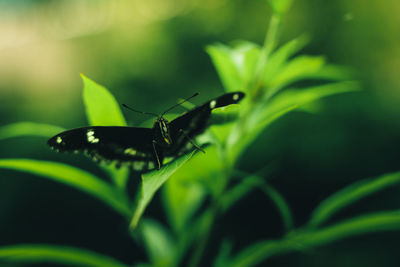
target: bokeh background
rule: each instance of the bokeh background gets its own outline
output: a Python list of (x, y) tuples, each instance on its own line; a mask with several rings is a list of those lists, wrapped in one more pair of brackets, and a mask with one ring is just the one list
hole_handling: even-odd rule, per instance
[[(223, 92), (222, 86), (204, 47), (208, 44), (243, 39), (262, 44), (271, 13), (266, 0), (113, 0), (36, 0), (0, 1), (0, 125), (22, 121), (46, 123), (72, 128), (87, 125), (81, 96), (82, 88), (81, 73), (107, 87), (119, 101), (140, 110), (160, 113), (179, 99), (200, 91), (200, 96), (193, 102), (200, 103)], [(302, 52), (317, 55), (325, 55), (329, 62), (353, 67), (362, 83), (363, 91), (330, 97), (319, 102), (317, 114), (298, 112), (288, 115), (272, 125), (248, 151), (241, 165), (248, 170), (256, 170), (274, 162), (270, 183), (283, 193), (292, 207), (297, 225), (304, 223), (312, 210), (323, 198), (352, 182), (400, 169), (400, 15), (400, 2), (396, 0), (377, 1), (367, 0), (296, 0), (286, 17), (280, 38), (282, 43), (307, 32), (311, 37), (311, 44)], [(144, 252), (128, 235), (126, 222), (103, 204), (71, 188), (26, 174), (0, 170), (0, 245), (24, 243), (49, 243), (82, 247), (109, 255), (128, 263), (146, 259)], [(389, 232), (348, 239), (303, 254), (295, 253), (270, 260), (271, 266), (397, 266), (399, 232)], [(283, 233), (279, 217), (272, 204), (260, 193), (254, 192), (219, 221), (207, 254), (212, 258), (217, 252), (222, 235), (231, 238), (239, 248), (257, 240), (279, 237)], [(24, 137), (0, 142), (0, 158), (19, 157), (67, 162), (105, 176), (86, 158), (57, 154), (49, 151), (44, 138)], [(335, 220), (370, 211), (400, 208), (400, 188), (392, 188), (367, 199), (340, 214)], [(165, 221), (160, 197), (156, 197), (146, 215)], [(131, 125), (135, 125), (148, 118), (134, 113), (125, 113)]]

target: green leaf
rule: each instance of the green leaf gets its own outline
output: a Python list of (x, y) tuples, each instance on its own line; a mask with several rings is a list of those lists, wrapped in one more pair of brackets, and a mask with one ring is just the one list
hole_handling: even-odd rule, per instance
[(175, 245), (171, 236), (165, 228), (159, 223), (153, 220), (147, 219), (142, 219), (140, 226), (140, 232), (143, 239), (148, 256), (152, 262), (152, 266), (173, 266), (172, 264), (174, 260), (174, 247)]
[(81, 75), (84, 84), (83, 95), (84, 104), (86, 109), (87, 118), (90, 125), (97, 126), (125, 126), (127, 125), (118, 103), (115, 99), (113, 95), (104, 87), (96, 83), (82, 74)]
[(223, 181), (220, 180), (223, 167), (216, 146), (206, 146), (205, 153), (198, 153), (192, 157), (190, 161), (180, 168), (167, 183), (163, 191), (163, 198), (169, 222), (175, 232), (179, 233), (185, 230), (193, 216), (198, 210), (208, 193), (216, 194), (221, 191)]
[(288, 42), (283, 45), (270, 55), (268, 62), (265, 67), (263, 77), (264, 75), (264, 80), (268, 83), (274, 77), (278, 75), (289, 59), (292, 56), (306, 46), (309, 42), (310, 38), (306, 35), (302, 35)]
[(71, 186), (77, 189), (85, 192), (101, 200), (117, 211), (127, 216), (131, 214), (131, 209), (129, 208), (128, 201), (125, 196), (121, 191), (115, 189), (105, 182), (104, 182), (97, 177), (89, 173), (74, 167), (64, 164), (52, 162), (24, 159), (0, 159), (0, 168), (11, 169), (13, 170), (26, 172)]
[(0, 140), (17, 137), (26, 136), (36, 136), (49, 138), (55, 135), (60, 132), (64, 131), (66, 129), (56, 126), (47, 124), (43, 124), (31, 122), (17, 122), (19, 123), (14, 123), (0, 127)]
[(178, 159), (171, 162), (166, 165), (159, 170), (155, 170), (146, 174), (142, 175), (142, 182), (140, 192), (139, 192), (133, 216), (131, 220), (130, 227), (135, 230), (143, 213), (145, 209), (150, 202), (154, 195), (161, 186), (167, 181), (169, 177), (177, 171), (185, 162), (189, 160), (196, 151), (194, 151), (183, 156)]
[[(254, 125), (250, 128), (240, 123), (238, 123), (232, 131), (227, 140), (227, 154), (232, 165), (235, 163), (248, 145), (252, 143), (265, 128), (276, 120), (295, 109), (299, 106), (297, 105), (292, 105), (277, 111), (273, 114), (271, 114), (263, 120), (258, 122), (258, 125)], [(254, 110), (252, 113), (254, 114)]]
[(267, 240), (259, 242), (249, 246), (237, 254), (237, 256), (230, 262), (228, 266), (237, 267), (245, 267), (254, 266), (266, 260), (272, 256), (286, 253), (294, 251), (300, 251), (311, 247), (315, 247), (328, 244), (342, 239), (369, 233), (387, 231), (400, 230), (400, 211), (389, 211), (377, 213), (369, 214), (350, 219), (320, 230), (300, 232), (294, 232), (290, 234), (285, 238), (281, 240)]
[(318, 72), (323, 66), (325, 62), (323, 57), (308, 56), (299, 56), (293, 59), (283, 66), (278, 74), (270, 80), (264, 81), (269, 89), (268, 94), (272, 95), (274, 94), (284, 87), (292, 83), (303, 79), (309, 77)]
[(363, 234), (383, 231), (400, 230), (400, 211), (383, 211), (385, 212), (373, 213), (359, 216), (336, 224), (317, 231), (306, 232), (303, 234), (299, 234), (295, 240), (297, 240), (307, 246), (316, 246), (322, 245), (346, 238)]
[[(81, 75), (84, 84), (83, 95), (84, 104), (86, 109), (86, 114), (90, 125), (97, 126), (125, 126), (127, 125), (118, 103), (110, 92), (104, 87), (96, 83), (82, 74)], [(107, 171), (111, 176), (115, 184), (122, 189), (125, 189), (129, 174), (129, 170), (126, 168), (117, 169), (112, 166), (107, 166), (101, 165), (101, 167)]]
[[(188, 180), (188, 177), (184, 177), (178, 174), (179, 170), (165, 185), (162, 192), (163, 200), (168, 217), (170, 223), (175, 232), (182, 232), (190, 219), (198, 209), (205, 197), (205, 190), (199, 183)], [(191, 165), (190, 163), (185, 165)], [(198, 156), (203, 156), (199, 154)]]
[(214, 262), (214, 267), (224, 267), (229, 266), (229, 256), (231, 252), (233, 247), (233, 243), (232, 242), (228, 240), (224, 240), (221, 245), (219, 253), (218, 253)]
[(35, 245), (17, 245), (0, 247), (0, 261), (11, 262), (27, 262), (31, 263), (36, 262), (45, 263), (74, 265), (78, 266), (99, 267), (128, 267), (128, 266), (110, 257), (90, 251), (83, 249), (63, 246), (49, 245), (37, 244)]
[(306, 89), (288, 89), (273, 98), (269, 101), (254, 106), (250, 114), (245, 117), (245, 122), (239, 122), (229, 137), (227, 143), (228, 154), (232, 162), (236, 161), (238, 157), (250, 143), (254, 141), (259, 134), (270, 124), (277, 119), (300, 106), (317, 100), (324, 97), (340, 93), (356, 91), (360, 89), (358, 82), (339, 82), (324, 85), (311, 87)]
[(260, 54), (260, 49), (258, 45), (245, 41), (238, 42), (232, 47), (221, 44), (210, 45), (205, 48), (207, 52), (210, 56), (222, 82), (226, 91), (247, 90), (256, 69), (257, 62)]
[(400, 172), (396, 172), (398, 173), (387, 174), (373, 179), (369, 179), (357, 182), (337, 192), (320, 203), (313, 213), (308, 224), (308, 227), (317, 227), (325, 222), (330, 218), (336, 213), (342, 209), (347, 207), (352, 204), (368, 196), (378, 192), (386, 188), (396, 185), (400, 183)]
[(227, 192), (225, 194), (221, 202), (221, 206), (225, 211), (235, 204), (239, 199), (243, 197), (252, 190), (256, 188), (262, 190), (264, 194), (272, 200), (281, 216), (286, 233), (287, 232), (291, 231), (293, 227), (293, 220), (291, 211), (286, 201), (282, 195), (274, 188), (268, 184), (265, 180), (258, 176), (253, 176), (244, 177), (243, 181), (231, 189)]
[[(286, 90), (275, 97), (267, 103), (268, 107), (262, 108), (264, 112), (261, 112), (260, 117), (267, 118), (272, 115), (279, 111), (294, 105), (302, 105), (321, 99), (321, 98), (341, 93), (351, 92), (361, 90), (358, 82), (347, 81), (343, 82), (332, 83), (316, 86), (311, 87), (304, 89), (297, 89), (295, 88)], [(258, 123), (254, 121), (253, 123)]]

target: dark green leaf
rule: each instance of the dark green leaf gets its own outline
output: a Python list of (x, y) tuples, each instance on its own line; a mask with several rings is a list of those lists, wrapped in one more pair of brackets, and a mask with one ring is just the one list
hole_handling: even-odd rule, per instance
[(51, 245), (34, 244), (32, 245), (17, 245), (0, 247), (0, 261), (11, 262), (27, 262), (31, 263), (35, 262), (57, 264), (65, 264), (86, 267), (128, 267), (128, 266), (110, 257), (90, 251), (83, 249), (70, 247)]
[(328, 220), (330, 218), (336, 213), (342, 209), (347, 207), (364, 198), (370, 195), (378, 192), (386, 188), (396, 185), (400, 183), (400, 172), (396, 173), (388, 174), (372, 179), (370, 179), (357, 182), (337, 192), (319, 204), (318, 206), (314, 211), (309, 222), (309, 227), (317, 227)]
[(385, 231), (400, 230), (400, 211), (389, 211), (384, 212), (369, 214), (350, 219), (320, 230), (300, 232), (294, 232), (290, 234), (285, 238), (281, 240), (267, 240), (256, 243), (239, 252), (235, 258), (230, 262), (228, 266), (233, 267), (248, 267), (257, 265), (274, 255), (282, 254), (294, 251), (304, 250), (311, 247), (315, 247), (328, 244), (342, 239), (364, 234)]
[(127, 200), (122, 192), (113, 188), (112, 186), (104, 182), (99, 178), (87, 172), (71, 166), (64, 164), (52, 162), (24, 159), (0, 159), (0, 168), (12, 169), (18, 171), (28, 172), (54, 181), (63, 183), (85, 192), (101, 200), (118, 212), (128, 216), (131, 212)]

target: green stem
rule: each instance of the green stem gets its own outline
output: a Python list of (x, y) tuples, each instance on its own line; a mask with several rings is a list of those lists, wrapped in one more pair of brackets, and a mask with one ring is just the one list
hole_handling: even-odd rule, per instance
[(201, 238), (198, 243), (192, 255), (188, 265), (190, 267), (198, 267), (201, 260), (210, 237), (211, 232), (215, 221), (215, 219), (218, 213), (218, 209), (216, 203), (214, 203), (210, 209), (210, 210), (206, 211), (205, 217), (201, 219), (205, 220), (205, 222), (200, 222), (205, 224), (205, 228), (200, 231)]
[(265, 36), (263, 48), (262, 48), (259, 59), (257, 65), (252, 87), (250, 88), (253, 93), (252, 96), (252, 100), (256, 102), (262, 83), (262, 78), (263, 72), (268, 61), (270, 55), (276, 45), (278, 37), (278, 34), (281, 22), (281, 15), (273, 14), (271, 18), (267, 32)]
[(206, 211), (205, 211), (203, 216), (200, 220), (201, 225), (204, 225), (204, 229), (200, 227), (199, 235), (201, 238), (198, 244), (193, 253), (188, 265), (190, 267), (198, 267), (202, 257), (204, 253), (205, 249), (210, 237), (210, 235), (214, 225), (216, 217), (217, 217), (221, 210), (221, 203), (223, 199), (233, 168), (233, 167), (227, 164), (229, 163), (224, 160), (225, 166), (222, 177), (223, 183), (220, 188), (219, 192), (217, 192), (213, 200), (210, 208)]

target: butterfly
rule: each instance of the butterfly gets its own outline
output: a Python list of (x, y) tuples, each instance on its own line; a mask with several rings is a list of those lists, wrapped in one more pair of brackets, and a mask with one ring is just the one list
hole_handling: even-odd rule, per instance
[(140, 172), (155, 169), (160, 169), (163, 165), (164, 159), (169, 158), (175, 159), (184, 154), (195, 147), (201, 150), (201, 148), (194, 143), (193, 139), (206, 130), (213, 109), (237, 103), (246, 95), (242, 92), (233, 92), (222, 95), (188, 111), (170, 122), (162, 116), (178, 104), (164, 112), (161, 116), (152, 113), (140, 112), (157, 116), (152, 128), (117, 126), (92, 126), (73, 129), (62, 132), (49, 139), (47, 144), (52, 148), (59, 152), (72, 152), (76, 153), (83, 152), (95, 161), (109, 163), (115, 161), (117, 167), (128, 165), (134, 170)]

